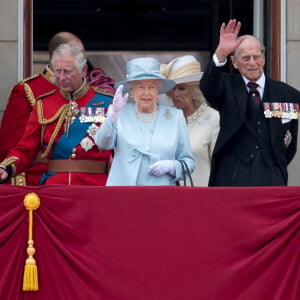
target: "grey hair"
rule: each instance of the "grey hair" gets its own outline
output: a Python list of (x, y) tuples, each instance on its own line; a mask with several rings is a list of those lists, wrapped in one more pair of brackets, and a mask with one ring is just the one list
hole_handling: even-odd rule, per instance
[(57, 56), (64, 54), (68, 54), (73, 57), (75, 58), (75, 66), (79, 72), (81, 72), (86, 64), (87, 60), (85, 56), (85, 54), (83, 48), (76, 45), (70, 44), (60, 44), (54, 51), (51, 60), (51, 64), (54, 65), (54, 61)]

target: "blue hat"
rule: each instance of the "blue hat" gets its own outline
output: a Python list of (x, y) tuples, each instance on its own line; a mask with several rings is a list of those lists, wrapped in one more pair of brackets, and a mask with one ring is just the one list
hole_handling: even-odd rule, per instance
[(146, 57), (144, 58), (136, 58), (129, 61), (126, 65), (126, 74), (127, 72), (126, 78), (128, 78), (124, 81), (119, 82), (115, 84), (115, 89), (117, 89), (119, 85), (123, 85), (123, 93), (128, 93), (128, 83), (132, 81), (152, 79), (157, 79), (161, 80), (163, 85), (161, 90), (159, 92), (160, 94), (165, 93), (171, 90), (176, 86), (175, 81), (165, 78), (160, 72), (160, 62), (154, 58)]

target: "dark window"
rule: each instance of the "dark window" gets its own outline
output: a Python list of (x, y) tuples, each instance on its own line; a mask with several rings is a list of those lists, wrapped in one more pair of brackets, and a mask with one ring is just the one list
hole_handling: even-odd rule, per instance
[(154, 51), (166, 50), (213, 51), (218, 40), (219, 29), (221, 22), (227, 22), (229, 18), (236, 18), (242, 21), (242, 33), (252, 34), (252, 1), (196, 0), (166, 0), (162, 1), (154, 0), (64, 0), (33, 0), (34, 11), (33, 24), (33, 41), (34, 51), (45, 51), (51, 36), (60, 31), (69, 31), (75, 33), (83, 40), (86, 50), (93, 51), (111, 51), (115, 50), (126, 51), (137, 51), (141, 50)]

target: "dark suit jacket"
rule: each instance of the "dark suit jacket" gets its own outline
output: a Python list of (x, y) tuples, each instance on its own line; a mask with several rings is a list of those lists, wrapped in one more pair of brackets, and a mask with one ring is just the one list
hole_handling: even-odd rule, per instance
[[(212, 107), (218, 110), (220, 114), (220, 132), (213, 153), (210, 184), (213, 184), (215, 172), (218, 172), (218, 161), (222, 156), (222, 151), (230, 139), (239, 129), (242, 125), (245, 119), (247, 102), (247, 89), (245, 84), (241, 75), (231, 74), (222, 72), (223, 67), (216, 67), (212, 59), (206, 68), (200, 83), (200, 87), (205, 97)], [(296, 152), (297, 142), (298, 120), (293, 120), (282, 125), (282, 119), (272, 118), (268, 119), (271, 145), (274, 156), (283, 175), (286, 181), (288, 180), (287, 166), (294, 156)], [(262, 98), (262, 102), (291, 102), (295, 103), (300, 102), (300, 92), (285, 83), (273, 80), (267, 77), (264, 90), (264, 94)], [(284, 140), (288, 131), (292, 134), (292, 139), (288, 147), (285, 145)]]

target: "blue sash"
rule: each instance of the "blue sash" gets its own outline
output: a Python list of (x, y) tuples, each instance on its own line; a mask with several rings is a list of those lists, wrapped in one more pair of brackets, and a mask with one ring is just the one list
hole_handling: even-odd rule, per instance
[[(78, 115), (70, 126), (68, 136), (68, 138), (65, 132), (58, 141), (55, 146), (52, 154), (51, 159), (65, 159), (69, 158), (71, 154), (73, 149), (78, 145), (85, 135), (91, 123), (81, 123)], [(100, 94), (96, 94), (87, 104), (86, 107), (93, 105), (97, 105), (99, 107), (103, 107), (107, 108), (111, 102), (111, 97)], [(97, 103), (101, 103), (100, 105)]]
[[(51, 159), (65, 159), (69, 158), (71, 154), (73, 149), (77, 146), (86, 134), (87, 130), (91, 123), (81, 123), (78, 116), (70, 126), (68, 135), (68, 139), (66, 136), (66, 133), (63, 134), (55, 146), (52, 154)], [(87, 103), (86, 107), (94, 104), (95, 106), (107, 108), (112, 101), (111, 97), (101, 94), (97, 94)], [(43, 185), (46, 179), (56, 174), (52, 172), (44, 173), (40, 179), (40, 185)]]

